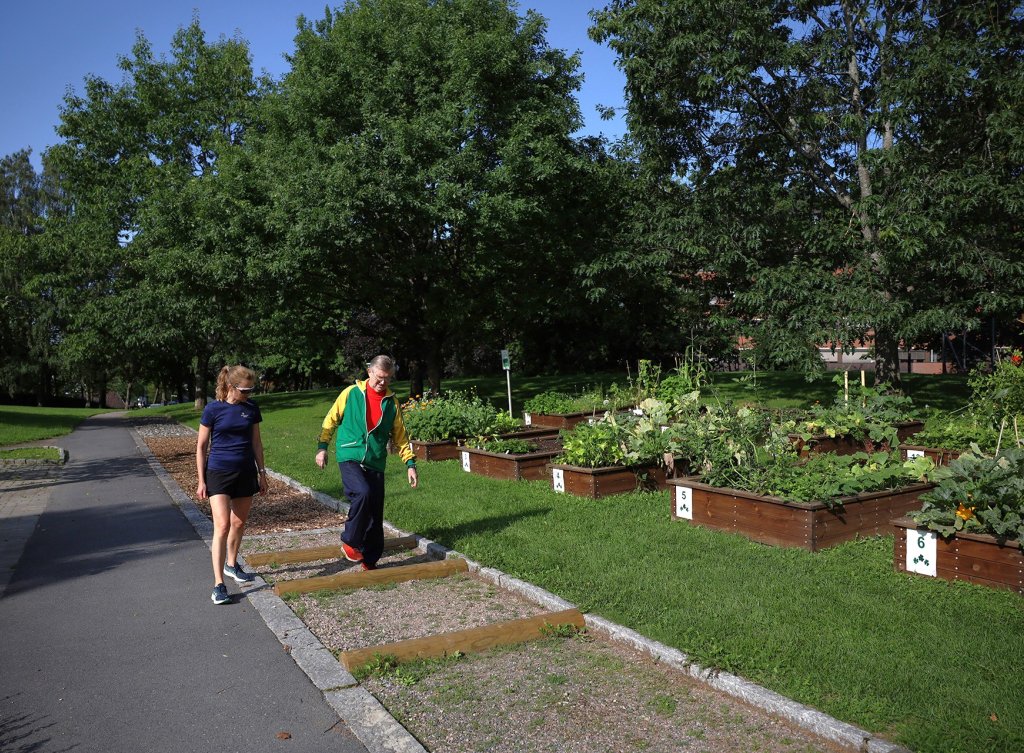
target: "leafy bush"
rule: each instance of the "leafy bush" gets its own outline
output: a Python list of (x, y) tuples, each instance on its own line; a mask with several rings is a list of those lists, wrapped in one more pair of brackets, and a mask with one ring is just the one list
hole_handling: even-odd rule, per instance
[(627, 407), (633, 404), (633, 398), (613, 384), (606, 393), (599, 389), (592, 389), (576, 395), (558, 391), (545, 391), (526, 400), (523, 407), (526, 412), (540, 414), (561, 414), (587, 412), (597, 413)]
[(910, 513), (910, 518), (947, 538), (959, 531), (990, 534), (1002, 539), (1024, 540), (1024, 449), (1015, 448), (1004, 451), (995, 456), (984, 456), (976, 445), (972, 450), (951, 463), (938, 477), (935, 489), (921, 496), (922, 510)]
[[(905, 396), (886, 392), (885, 385), (869, 386), (850, 385), (850, 395), (847, 401), (844, 389), (840, 387), (832, 406), (813, 405), (805, 418), (796, 422), (792, 427), (806, 442), (816, 435), (824, 435), (830, 437), (849, 437), (854, 441), (863, 443), (867, 450), (888, 449), (896, 447), (899, 441), (897, 424), (918, 419), (911, 399)], [(832, 380), (841, 386), (845, 382), (843, 375), (838, 375)]]
[[(898, 452), (859, 452), (848, 455), (823, 453), (810, 456), (805, 462), (797, 462), (794, 455), (757, 453), (754, 462), (744, 465), (742, 473), (731, 473), (729, 483), (731, 487), (758, 494), (774, 496), (797, 502), (820, 502), (832, 507), (841, 497), (895, 488), (926, 481), (936, 468), (929, 458), (917, 458), (902, 462)], [(713, 470), (702, 480), (710, 485), (719, 486), (719, 477)]]
[(555, 462), (582, 467), (594, 468), (625, 464), (626, 452), (625, 446), (626, 430), (620, 423), (603, 420), (592, 423), (582, 423), (570, 430), (561, 430), (563, 451)]
[(928, 447), (962, 451), (976, 443), (985, 453), (995, 453), (999, 439), (999, 431), (988, 418), (973, 412), (958, 414), (935, 412), (927, 418), (924, 429), (913, 436), (912, 443)]
[(421, 399), (411, 399), (401, 406), (408, 435), (414, 439), (427, 442), (488, 435), (497, 432), (495, 427), (508, 425), (508, 421), (492, 405), (475, 394), (452, 392), (440, 397), (425, 396)]
[(470, 446), (490, 452), (494, 453), (511, 454), (526, 454), (537, 450), (537, 445), (529, 441), (521, 439), (497, 439), (475, 438), (469, 442)]
[(1019, 351), (1015, 351), (1010, 357), (1002, 359), (991, 372), (975, 371), (969, 380), (972, 389), (971, 408), (977, 413), (990, 417), (996, 426), (1005, 427), (1008, 423), (1013, 429), (1016, 442), (1021, 443), (1020, 423), (1024, 416), (1024, 358)]

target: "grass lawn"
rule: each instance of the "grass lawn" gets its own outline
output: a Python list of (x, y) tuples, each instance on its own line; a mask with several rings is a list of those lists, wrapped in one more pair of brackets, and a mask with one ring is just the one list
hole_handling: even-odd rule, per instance
[(60, 453), (57, 449), (45, 447), (30, 447), (4, 450), (0, 448), (0, 460), (13, 459), (29, 459), (40, 460), (59, 461), (60, 457)]
[(81, 421), (88, 417), (105, 411), (101, 409), (73, 408), (47, 408), (16, 406), (0, 406), (0, 447), (27, 442), (52, 438), (70, 433)]

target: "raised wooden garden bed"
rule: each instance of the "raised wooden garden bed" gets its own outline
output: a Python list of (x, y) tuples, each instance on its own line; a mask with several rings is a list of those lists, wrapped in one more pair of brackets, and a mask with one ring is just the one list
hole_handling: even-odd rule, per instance
[(922, 446), (906, 444), (900, 444), (899, 448), (902, 459), (906, 460), (918, 457), (928, 457), (937, 465), (947, 465), (951, 462), (959, 457), (961, 452), (939, 448), (931, 448)]
[(1000, 542), (995, 536), (960, 532), (947, 539), (905, 517), (891, 521), (895, 529), (894, 548), (894, 566), (897, 571), (920, 574), (952, 581), (961, 580), (1000, 589), (1008, 589), (1024, 595), (1024, 556), (1019, 542), (1013, 541)]
[(524, 422), (529, 427), (548, 427), (558, 429), (572, 429), (577, 425), (586, 421), (599, 418), (603, 415), (604, 411), (585, 411), (562, 414), (549, 414), (524, 412)]
[(562, 492), (584, 497), (597, 498), (634, 491), (638, 489), (651, 490), (665, 489), (669, 480), (665, 468), (658, 465), (642, 466), (616, 466), (597, 468), (589, 468), (560, 464), (549, 465), (553, 489), (557, 492)]
[(469, 447), (461, 447), (461, 460), (464, 471), (493, 478), (515, 480), (543, 480), (549, 476), (548, 466), (551, 460), (562, 451), (561, 440), (556, 435), (531, 439), (538, 446), (536, 451), (518, 454), (506, 453), (496, 453)]
[(841, 498), (836, 506), (831, 507), (819, 502), (793, 502), (778, 498), (734, 489), (714, 487), (701, 483), (698, 476), (671, 480), (671, 518), (720, 530), (738, 533), (758, 542), (780, 546), (799, 547), (813, 552), (861, 536), (882, 535), (891, 532), (891, 520), (919, 507), (918, 496), (935, 486), (931, 484), (916, 484), (893, 490), (882, 491)]
[[(418, 460), (429, 461), (438, 461), (460, 459), (465, 438), (434, 441), (423, 441), (415, 439), (410, 439), (410, 445)], [(559, 430), (551, 427), (524, 427), (519, 430), (500, 435), (504, 439), (516, 439), (537, 440), (543, 438), (557, 436)], [(389, 451), (396, 452), (395, 448), (389, 442)]]
[[(806, 456), (809, 452), (822, 453), (829, 452), (842, 455), (852, 454), (865, 450), (864, 442), (856, 440), (848, 435), (836, 437), (830, 437), (824, 434), (813, 435), (809, 442), (805, 442), (801, 435), (796, 433), (792, 433), (787, 436), (797, 447), (801, 455)], [(920, 431), (924, 428), (924, 421), (912, 421), (896, 424), (898, 439), (902, 442)]]
[(411, 440), (410, 445), (418, 460), (427, 461), (438, 461), (455, 459), (459, 457), (460, 446), (457, 439), (428, 442), (417, 440)]

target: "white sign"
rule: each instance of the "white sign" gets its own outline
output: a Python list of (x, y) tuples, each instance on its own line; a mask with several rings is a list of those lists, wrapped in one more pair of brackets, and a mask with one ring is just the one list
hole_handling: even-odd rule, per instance
[(461, 451), (461, 457), (462, 467), (465, 472), (470, 472), (471, 468), (470, 455), (467, 451)]
[(930, 531), (923, 531), (912, 529), (906, 529), (906, 571), (933, 577), (937, 576), (936, 564), (937, 554), (937, 533)]
[(553, 487), (554, 491), (564, 493), (565, 491), (565, 486), (563, 469), (554, 468), (552, 471)]
[(510, 362), (509, 351), (506, 349), (502, 349), (500, 352), (502, 367), (506, 371), (510, 370)]
[(693, 519), (693, 510), (692, 506), (693, 496), (693, 492), (692, 488), (683, 486), (676, 486), (675, 499), (675, 507), (676, 517), (691, 520)]
[(526, 426), (530, 426), (532, 424), (532, 420), (531, 413), (525, 411), (524, 416), (524, 423)]
[(925, 456), (925, 451), (918, 449), (906, 449), (906, 459), (908, 460)]

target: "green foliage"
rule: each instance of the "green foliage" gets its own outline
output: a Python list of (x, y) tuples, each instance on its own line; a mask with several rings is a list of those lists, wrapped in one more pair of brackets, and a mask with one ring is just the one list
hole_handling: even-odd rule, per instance
[(998, 428), (994, 427), (990, 419), (972, 411), (968, 412), (953, 413), (936, 411), (927, 417), (924, 428), (908, 441), (920, 446), (953, 450), (964, 450), (975, 444), (986, 453), (995, 452), (999, 436)]
[(1005, 419), (1011, 422), (1024, 420), (1024, 358), (1020, 351), (1014, 351), (1009, 357), (1001, 358), (992, 371), (978, 370), (972, 373), (969, 383), (973, 391), (971, 401), (972, 408), (979, 413), (990, 416), (998, 426)]
[(494, 406), (474, 393), (454, 391), (439, 397), (426, 396), (420, 399), (411, 399), (402, 405), (403, 417), (408, 435), (413, 439), (425, 442), (488, 436), (498, 432), (498, 427), (508, 426), (507, 415), (496, 410)]
[(570, 430), (561, 430), (563, 450), (557, 458), (555, 462), (581, 467), (595, 468), (625, 464), (626, 456), (625, 446), (627, 434), (625, 427), (617, 422), (601, 420), (590, 423), (582, 423)]
[(596, 414), (633, 405), (633, 399), (628, 390), (623, 390), (614, 383), (606, 390), (596, 386), (577, 394), (572, 394), (555, 390), (546, 391), (533, 396), (524, 402), (524, 411), (539, 414), (562, 414), (588, 412)]
[(524, 454), (536, 451), (537, 445), (524, 439), (497, 439), (475, 438), (467, 442), (471, 446), (489, 452), (503, 454)]
[[(827, 407), (816, 404), (809, 409), (807, 418), (795, 423), (793, 428), (808, 442), (815, 435), (824, 435), (831, 438), (848, 437), (870, 449), (894, 449), (899, 443), (897, 424), (917, 419), (912, 399), (890, 392), (886, 385), (864, 386), (859, 384), (850, 384), (849, 400), (841, 386), (832, 405)], [(839, 386), (844, 383), (844, 375), (838, 375), (833, 379)]]
[(1024, 540), (1024, 448), (1016, 448), (1003, 451), (995, 456), (984, 456), (976, 444), (971, 452), (965, 453), (949, 465), (939, 479), (935, 489), (921, 496), (922, 510), (910, 513), (910, 517), (918, 523), (949, 537), (959, 531), (989, 534), (1005, 540)]
[(831, 507), (839, 503), (839, 498), (869, 492), (897, 488), (911, 484), (927, 481), (935, 465), (928, 457), (902, 461), (898, 452), (859, 453), (847, 455), (824, 453), (812, 455), (803, 463), (787, 462), (784, 456), (776, 456), (748, 466), (741, 486), (733, 487), (760, 494), (779, 497), (795, 502), (821, 502)]

